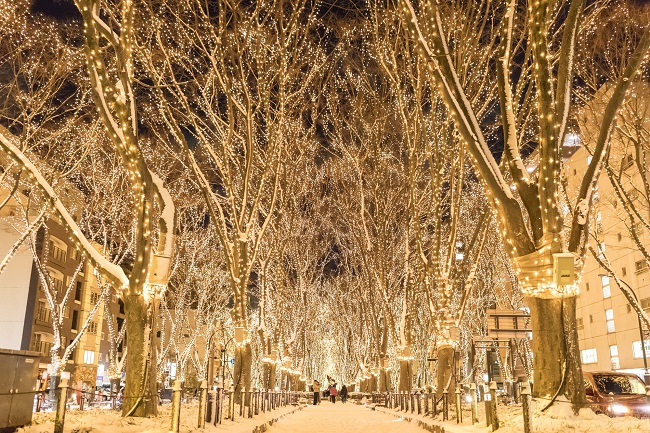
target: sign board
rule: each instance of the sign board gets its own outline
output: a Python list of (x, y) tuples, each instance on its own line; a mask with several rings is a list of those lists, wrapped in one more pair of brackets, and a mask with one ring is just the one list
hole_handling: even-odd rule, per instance
[(562, 286), (573, 285), (575, 282), (575, 273), (574, 266), (575, 256), (571, 253), (557, 253), (553, 255), (553, 261), (554, 283), (558, 286)]

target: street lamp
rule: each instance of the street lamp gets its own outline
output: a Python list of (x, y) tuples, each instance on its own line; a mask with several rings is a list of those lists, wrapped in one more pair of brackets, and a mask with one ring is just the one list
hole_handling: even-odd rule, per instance
[[(637, 312), (637, 316), (640, 335), (640, 340), (643, 357), (644, 371), (644, 381), (647, 387), (650, 385), (650, 374), (648, 370), (648, 364), (646, 352), (645, 342), (642, 323), (640, 314), (635, 310)], [(629, 284), (623, 280), (616, 278), (612, 275), (608, 274), (597, 274), (601, 277), (606, 276), (609, 278), (613, 278), (620, 286), (619, 282), (625, 285), (639, 306), (639, 301), (637, 295)]]

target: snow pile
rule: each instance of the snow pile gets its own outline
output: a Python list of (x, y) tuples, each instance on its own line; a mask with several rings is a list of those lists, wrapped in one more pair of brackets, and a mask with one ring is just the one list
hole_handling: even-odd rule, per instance
[[(159, 412), (157, 416), (149, 418), (123, 418), (120, 411), (94, 409), (82, 411), (70, 410), (66, 412), (65, 425), (65, 433), (168, 433), (171, 423), (171, 405), (164, 405), (159, 407)], [(207, 424), (205, 430), (197, 429), (198, 411), (198, 403), (191, 403), (182, 405), (180, 431), (184, 433), (207, 432), (249, 433), (257, 426), (286, 413), (296, 410), (296, 406), (287, 406), (273, 411), (260, 414), (251, 419), (241, 419), (237, 414), (234, 421), (224, 420), (223, 424), (215, 426)], [(51, 433), (54, 429), (54, 412), (40, 412), (33, 414), (32, 425), (18, 429), (16, 433)]]
[[(559, 401), (543, 413), (539, 412), (546, 402), (533, 402), (533, 409), (532, 432), (537, 433), (599, 433), (603, 432), (620, 433), (650, 433), (650, 420), (630, 417), (609, 418), (605, 415), (597, 415), (590, 409), (582, 409), (578, 416), (574, 415), (570, 404), (565, 401)], [(443, 422), (441, 413), (435, 419), (429, 416), (401, 412), (397, 410), (378, 407), (378, 411), (386, 412), (409, 419), (418, 420), (430, 425), (444, 426), (446, 433), (491, 432), (491, 427), (486, 427), (484, 405), (482, 401), (478, 406), (479, 423), (471, 426), (471, 413), (468, 405), (463, 405), (463, 423), (456, 424), (454, 407), (450, 407), (450, 420)], [(500, 426), (497, 433), (522, 433), (524, 429), (523, 417), (521, 405), (498, 405), (498, 415)]]

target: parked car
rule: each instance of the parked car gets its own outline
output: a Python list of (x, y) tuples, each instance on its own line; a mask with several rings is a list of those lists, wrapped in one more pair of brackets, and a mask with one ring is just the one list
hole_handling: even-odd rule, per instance
[(650, 417), (650, 401), (643, 382), (635, 374), (616, 372), (583, 372), (586, 395), (593, 412), (605, 414), (612, 417), (617, 416), (623, 416)]

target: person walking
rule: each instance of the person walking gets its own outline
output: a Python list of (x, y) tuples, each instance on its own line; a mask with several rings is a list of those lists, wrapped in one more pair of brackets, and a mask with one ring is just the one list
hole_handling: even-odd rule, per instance
[(316, 405), (320, 403), (320, 395), (321, 387), (320, 383), (316, 380), (314, 380), (312, 386), (312, 390), (314, 394), (313, 399), (313, 405)]
[(343, 384), (339, 394), (341, 398), (342, 403), (346, 403), (348, 392), (347, 388), (345, 384)]
[(335, 385), (332, 385), (329, 390), (330, 400), (333, 403), (337, 402), (336, 401), (336, 397), (338, 394), (338, 392)]

